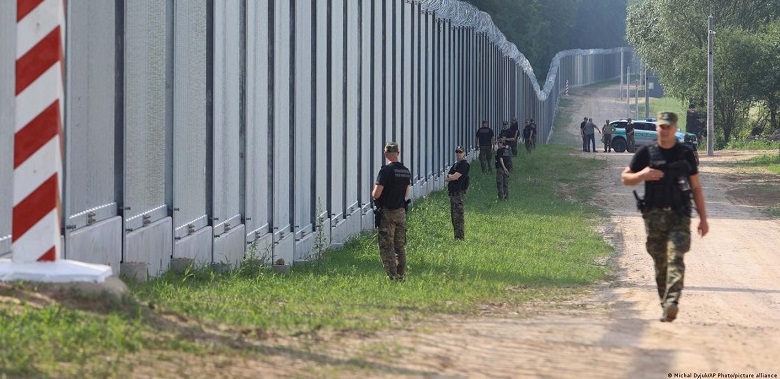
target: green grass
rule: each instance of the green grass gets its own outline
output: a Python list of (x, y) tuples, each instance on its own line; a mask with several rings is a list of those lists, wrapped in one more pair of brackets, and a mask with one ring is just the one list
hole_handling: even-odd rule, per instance
[[(174, 311), (201, 319), (243, 327), (261, 327), (288, 333), (302, 332), (322, 327), (337, 329), (378, 329), (390, 327), (398, 318), (416, 320), (434, 313), (464, 313), (474, 309), (478, 303), (499, 301), (516, 304), (529, 299), (566, 293), (560, 289), (590, 284), (604, 277), (605, 267), (594, 264), (611, 250), (589, 226), (595, 211), (577, 201), (562, 201), (556, 195), (556, 187), (570, 186), (569, 192), (584, 200), (576, 174), (587, 169), (587, 163), (567, 156), (561, 148), (538, 148), (530, 158), (526, 155), (519, 158), (512, 177), (509, 202), (497, 202), (493, 175), (481, 174), (478, 162), (472, 162), (472, 186), (467, 197), (466, 214), (466, 241), (453, 240), (449, 214), (449, 200), (445, 193), (438, 192), (416, 202), (410, 212), (407, 248), (408, 262), (408, 280), (403, 283), (391, 283), (386, 278), (379, 259), (375, 233), (356, 238), (337, 251), (330, 251), (318, 262), (293, 266), (291, 275), (275, 275), (262, 268), (243, 269), (232, 275), (221, 276), (204, 269), (186, 278), (172, 272), (158, 280), (136, 287), (137, 295)], [(526, 291), (507, 291), (522, 286)]]
[(767, 139), (747, 140), (742, 139), (740, 140), (732, 139), (725, 148), (732, 150), (773, 150), (771, 149), (779, 150), (780, 155), (780, 142), (765, 140)]
[(734, 165), (740, 167), (745, 167), (754, 169), (758, 168), (763, 169), (775, 174), (780, 174), (780, 153), (776, 154), (767, 154), (759, 156), (746, 160), (742, 162), (735, 162)]

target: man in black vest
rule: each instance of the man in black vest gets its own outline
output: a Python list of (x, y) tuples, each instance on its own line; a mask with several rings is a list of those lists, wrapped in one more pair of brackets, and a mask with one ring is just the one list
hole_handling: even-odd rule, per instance
[(587, 143), (585, 132), (585, 126), (588, 122), (588, 117), (584, 117), (584, 120), (581, 122), (580, 127), (580, 132), (582, 140), (582, 151), (585, 152), (587, 151), (586, 145)]
[(517, 156), (518, 152), (519, 128), (519, 124), (516, 116), (512, 121), (510, 126), (504, 137), (505, 137), (508, 142), (513, 156)]
[(625, 128), (625, 132), (627, 140), (627, 151), (631, 153), (635, 153), (635, 128), (632, 119), (628, 117), (627, 122)]
[(405, 250), (407, 221), (406, 216), (406, 208), (408, 203), (405, 199), (410, 193), (411, 172), (399, 161), (400, 151), (398, 144), (391, 142), (385, 145), (384, 152), (388, 164), (382, 167), (378, 173), (372, 193), (372, 197), (380, 212), (380, 220), (378, 230), (380, 256), (385, 270), (390, 280), (404, 280), (406, 273), (406, 255)]
[(479, 157), (481, 168), (483, 173), (492, 172), (490, 161), (493, 153), (492, 148), (495, 143), (495, 135), (492, 129), (488, 128), (488, 121), (482, 121), (481, 127), (477, 130), (476, 136), (480, 152)]
[(466, 189), (470, 167), (466, 159), (466, 155), (464, 149), (459, 145), (455, 150), (457, 162), (451, 168), (445, 178), (450, 199), (451, 211), (451, 219), (453, 226), (455, 239), (464, 239), (464, 210)]
[(637, 196), (639, 206), (643, 216), (647, 233), (646, 249), (654, 260), (657, 289), (663, 311), (660, 321), (671, 322), (676, 318), (683, 284), (685, 266), (683, 261), (684, 253), (690, 250), (691, 195), (696, 207), (699, 218), (698, 232), (703, 238), (709, 231), (704, 195), (698, 175), (698, 167), (692, 150), (686, 146), (678, 143), (675, 134), (677, 130), (677, 115), (671, 112), (661, 112), (658, 117), (657, 128), (658, 138), (657, 143), (640, 147), (634, 155), (630, 164), (621, 174), (621, 180), (624, 185), (634, 185), (645, 182), (645, 196), (644, 201)]

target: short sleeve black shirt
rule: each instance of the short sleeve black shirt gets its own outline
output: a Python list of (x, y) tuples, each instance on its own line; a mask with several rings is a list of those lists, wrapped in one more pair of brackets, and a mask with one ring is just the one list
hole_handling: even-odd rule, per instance
[(491, 128), (487, 127), (480, 127), (476, 134), (478, 140), (479, 146), (491, 146), (493, 138), (495, 134)]
[(378, 201), (382, 206), (391, 209), (397, 209), (404, 206), (406, 190), (411, 182), (411, 173), (401, 162), (395, 162), (390, 164), (383, 166), (378, 173), (375, 184), (382, 185), (383, 189)]
[(457, 180), (448, 182), (448, 192), (453, 193), (464, 189), (464, 184), (467, 176), (468, 176), (470, 168), (470, 164), (465, 160), (459, 160), (449, 169), (448, 175), (454, 174), (456, 172), (460, 173), (461, 177)]
[(633, 124), (627, 124), (625, 127), (625, 132), (627, 136), (629, 135), (633, 135), (634, 133), (634, 128)]
[(510, 129), (505, 129), (501, 131), (499, 136), (502, 138), (507, 138), (507, 139), (516, 137), (515, 136), (515, 132)]

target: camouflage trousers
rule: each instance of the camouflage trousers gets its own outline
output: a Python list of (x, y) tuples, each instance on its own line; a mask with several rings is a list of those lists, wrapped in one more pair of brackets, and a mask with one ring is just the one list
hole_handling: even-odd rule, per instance
[(481, 166), (482, 172), (492, 172), (491, 160), (493, 155), (492, 146), (480, 146), (479, 159)]
[(608, 152), (611, 151), (612, 147), (611, 146), (611, 141), (612, 137), (611, 134), (604, 134), (602, 138), (603, 139), (604, 147), (604, 152)]
[(454, 238), (459, 239), (464, 239), (464, 230), (465, 226), (464, 215), (465, 195), (465, 191), (458, 191), (450, 194), (451, 215), (451, 219), (454, 231)]
[(508, 189), (509, 175), (505, 173), (502, 169), (496, 168), (496, 184), (498, 192), (498, 199), (506, 199), (508, 195)]
[(690, 224), (690, 217), (681, 215), (674, 210), (660, 209), (655, 208), (645, 212), (643, 216), (647, 234), (646, 249), (654, 261), (655, 273), (658, 294), (662, 306), (673, 303), (678, 303), (683, 287), (685, 267), (684, 260), (684, 254), (690, 250), (691, 241)]
[(405, 251), (406, 237), (406, 229), (407, 221), (405, 208), (393, 209), (383, 208), (382, 215), (378, 232), (380, 258), (387, 275), (392, 279), (403, 278), (406, 273), (406, 255)]
[(507, 143), (509, 144), (511, 151), (512, 156), (517, 156), (518, 154), (518, 141), (516, 140), (512, 141), (508, 141)]

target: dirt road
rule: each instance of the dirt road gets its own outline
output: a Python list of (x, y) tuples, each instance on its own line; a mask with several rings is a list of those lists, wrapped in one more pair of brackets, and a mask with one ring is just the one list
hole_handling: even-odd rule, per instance
[[(600, 232), (615, 249), (615, 276), (608, 282), (594, 288), (588, 295), (571, 302), (528, 304), (521, 309), (487, 308), (481, 317), (443, 319), (420, 326), (420, 330), (398, 331), (391, 336), (329, 336), (326, 342), (313, 343), (302, 357), (300, 343), (294, 347), (295, 354), (271, 354), (252, 360), (221, 365), (220, 374), (232, 377), (300, 377), (517, 378), (653, 378), (693, 377), (698, 374), (746, 375), (780, 377), (780, 228), (780, 222), (763, 216), (755, 207), (739, 203), (728, 194), (741, 185), (724, 167), (724, 162), (747, 158), (749, 154), (718, 151), (714, 157), (702, 156), (700, 169), (710, 218), (710, 234), (703, 239), (694, 235), (691, 251), (686, 255), (687, 270), (678, 319), (672, 323), (659, 323), (660, 308), (656, 295), (652, 262), (644, 247), (645, 230), (640, 215), (635, 211), (631, 189), (620, 185), (619, 174), (631, 158), (629, 154), (580, 153), (579, 122), (582, 116), (592, 116), (597, 125), (623, 114), (626, 105), (617, 99), (617, 88), (572, 90), (575, 103), (571, 128), (555, 131), (555, 138), (568, 144), (584, 159), (606, 160), (608, 169), (591, 178), (599, 186), (594, 203), (609, 211), (610, 219)], [(142, 368), (134, 374), (154, 376), (160, 371), (144, 373)], [(693, 219), (694, 231), (699, 219)]]

